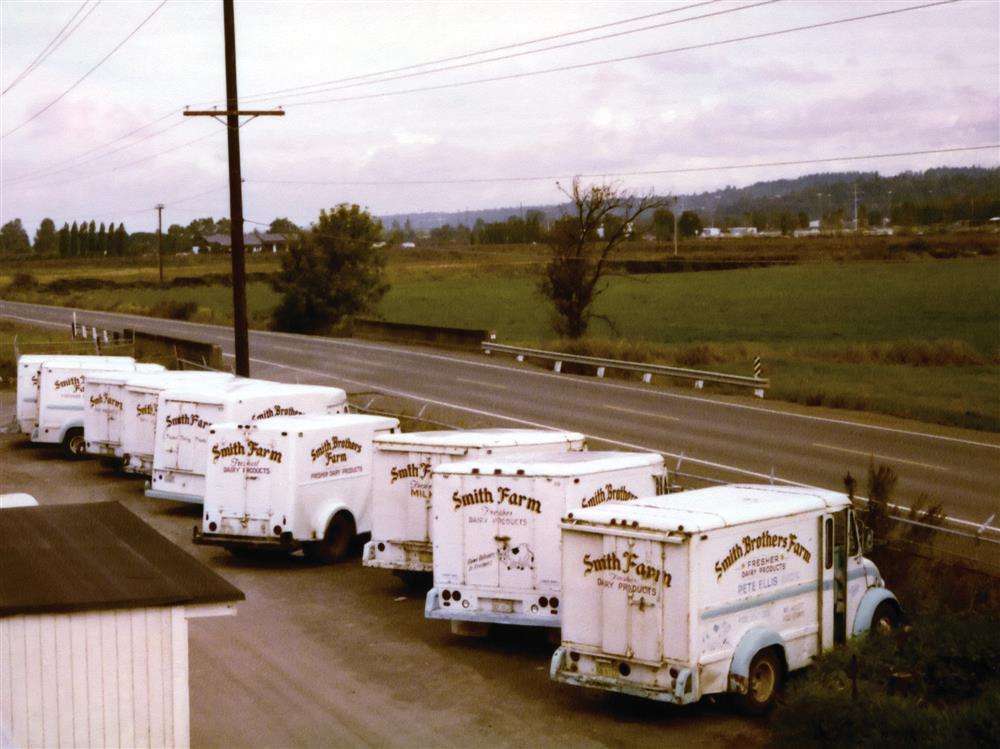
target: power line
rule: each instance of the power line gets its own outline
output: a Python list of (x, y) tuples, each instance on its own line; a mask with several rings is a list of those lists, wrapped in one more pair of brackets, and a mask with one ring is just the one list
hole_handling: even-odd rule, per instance
[(134, 29), (108, 53), (82, 76), (64, 91), (40, 110), (19, 125), (0, 136), (0, 140), (18, 131), (43, 114), (67, 95), (96, 70), (123, 46), (166, 4), (167, 0), (163, 0), (160, 4)]
[[(305, 96), (363, 86), (373, 85), (493, 63), (560, 49), (568, 48), (619, 37), (650, 30), (658, 29), (733, 13), (776, 3), (782, 0), (763, 0), (759, 2), (742, 6), (660, 23), (639, 28), (616, 32), (586, 39), (560, 43), (536, 49), (523, 51), (472, 61), (368, 81), (359, 81), (291, 95), (296, 97)], [(698, 6), (687, 6), (677, 10), (682, 10)]]
[(584, 69), (604, 65), (650, 58), (671, 54), (702, 49), (779, 36), (802, 31), (813, 30), (858, 21), (893, 15), (958, 2), (958, 0), (938, 0), (928, 3), (810, 24), (709, 42), (638, 54), (543, 69), (470, 80), (377, 93), (340, 97), (287, 104), (288, 108), (323, 104), (365, 100), (463, 87), (484, 83), (497, 82), (537, 76), (553, 73)]
[(304, 185), (355, 186), (407, 186), (494, 183), (509, 183), (581, 178), (609, 178), (709, 172), (771, 167), (818, 164), (845, 161), (852, 161), (985, 150), (1000, 149), (1000, 144), (985, 145), (867, 154), (857, 154), (794, 160), (742, 163), (697, 167), (617, 172), (582, 173), (538, 176), (494, 177), (428, 180), (350, 181), (247, 179), (246, 183), (255, 184)]
[[(613, 27), (718, 3), (721, 0), (707, 0), (707, 1), (612, 22), (495, 47), (393, 68), (294, 87), (263, 92), (246, 97), (245, 101), (273, 98), (278, 95), (289, 95), (298, 96), (320, 93), (331, 89), (326, 87), (354, 82), (385, 75), (389, 75), (452, 62), (568, 37)], [(659, 24), (572, 43), (580, 44), (653, 29), (670, 24)], [(539, 50), (532, 50), (512, 55), (516, 56), (535, 53), (572, 45), (557, 45)], [(399, 79), (394, 77), (367, 82), (378, 83)], [(468, 64), (473, 65), (493, 61), (487, 60)], [(419, 75), (437, 71), (433, 70), (415, 74)], [(316, 91), (302, 91), (313, 88), (320, 89)], [(356, 83), (353, 85), (368, 85), (365, 83)], [(450, 67), (442, 70), (454, 69)]]
[(85, 0), (66, 23), (46, 46), (12, 82), (1, 92), (0, 96), (4, 95), (32, 72), (74, 33), (93, 11), (101, 4), (102, 0), (97, 0), (96, 4), (90, 7), (87, 13), (74, 28), (63, 36), (67, 29), (88, 4), (90, 0)]
[[(71, 159), (59, 162), (43, 170), (25, 175), (21, 175), (4, 181), (4, 184), (11, 184), (40, 178), (42, 179), (73, 170), (85, 165), (102, 159), (142, 143), (185, 123), (180, 118), (177, 122), (117, 148), (106, 151), (86, 160), (78, 161), (84, 156), (107, 147), (128, 136), (123, 136), (102, 146), (92, 149)], [(181, 110), (176, 110), (168, 115), (133, 131), (131, 134), (161, 121), (167, 117), (179, 114)], [(56, 168), (59, 164), (77, 161), (62, 168)]]

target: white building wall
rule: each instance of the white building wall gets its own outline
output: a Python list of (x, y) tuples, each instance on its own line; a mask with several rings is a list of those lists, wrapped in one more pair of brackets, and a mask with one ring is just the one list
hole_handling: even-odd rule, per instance
[(25, 615), (0, 618), (0, 740), (19, 747), (189, 747), (188, 645), (187, 622), (182, 606), (59, 614)]

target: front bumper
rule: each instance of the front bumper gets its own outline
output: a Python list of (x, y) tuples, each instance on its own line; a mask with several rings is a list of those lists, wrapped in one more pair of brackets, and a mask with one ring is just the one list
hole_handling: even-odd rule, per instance
[(412, 541), (400, 541), (373, 539), (365, 544), (362, 556), (363, 565), (371, 567), (394, 570), (417, 572), (433, 572), (432, 553), (432, 544), (428, 542)]

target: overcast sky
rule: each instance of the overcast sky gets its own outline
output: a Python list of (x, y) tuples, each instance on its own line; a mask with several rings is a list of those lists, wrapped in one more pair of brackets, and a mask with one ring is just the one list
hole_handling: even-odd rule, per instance
[[(554, 181), (576, 174), (616, 175), (627, 189), (685, 193), (822, 171), (876, 170), (885, 175), (943, 165), (999, 165), (998, 149), (775, 167), (737, 165), (1000, 144), (1000, 2), (969, 0), (829, 26), (723, 44), (727, 40), (927, 4), (928, 0), (904, 2), (541, 2), (366, 2), (236, 2), (240, 108), (284, 107), (287, 116), (259, 118), (241, 128), (245, 216), (266, 223), (280, 215), (308, 225), (324, 207), (355, 201), (377, 214), (458, 210), (561, 202)], [(0, 223), (19, 216), (32, 236), (40, 220), (125, 222), (130, 231), (155, 229), (155, 203), (165, 203), (164, 226), (228, 214), (226, 129), (212, 118), (182, 118), (182, 107), (225, 106), (222, 1), (168, 0), (116, 53), (41, 114), (154, 12), (161, 1), (0, 0), (2, 38), (0, 120), (2, 159)], [(76, 31), (15, 85), (11, 85), (75, 15)], [(392, 81), (372, 84), (371, 74), (400, 68)], [(654, 174), (648, 172), (720, 166), (732, 169)], [(300, 87), (322, 83), (326, 90), (302, 96)]]

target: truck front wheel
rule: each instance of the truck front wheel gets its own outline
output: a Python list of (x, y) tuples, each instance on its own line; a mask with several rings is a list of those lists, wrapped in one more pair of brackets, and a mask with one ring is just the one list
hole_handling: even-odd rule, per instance
[(887, 600), (881, 602), (876, 608), (872, 618), (871, 627), (872, 631), (885, 634), (893, 631), (899, 626), (900, 620), (899, 612), (895, 605)]
[(347, 511), (340, 511), (332, 518), (326, 530), (323, 540), (312, 544), (306, 548), (306, 552), (310, 558), (317, 562), (330, 563), (341, 561), (349, 555), (356, 533), (356, 527), (353, 517)]
[(738, 697), (739, 706), (742, 712), (751, 715), (761, 715), (767, 712), (773, 705), (781, 686), (783, 672), (781, 664), (773, 649), (769, 649), (758, 652), (751, 661), (748, 674), (747, 693)]
[(86, 456), (86, 444), (83, 427), (75, 427), (68, 430), (65, 435), (62, 444), (63, 449), (66, 456), (72, 459), (80, 459)]

